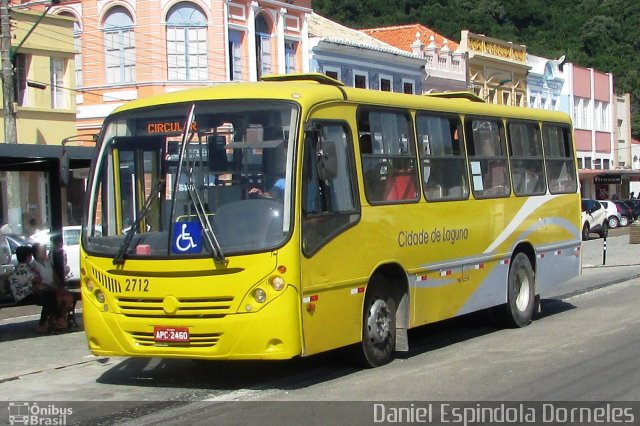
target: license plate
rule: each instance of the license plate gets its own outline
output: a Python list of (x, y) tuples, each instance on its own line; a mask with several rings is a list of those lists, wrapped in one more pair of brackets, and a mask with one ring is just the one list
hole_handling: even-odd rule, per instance
[(185, 343), (189, 342), (189, 331), (187, 327), (176, 327), (154, 326), (154, 340), (157, 342), (172, 342)]

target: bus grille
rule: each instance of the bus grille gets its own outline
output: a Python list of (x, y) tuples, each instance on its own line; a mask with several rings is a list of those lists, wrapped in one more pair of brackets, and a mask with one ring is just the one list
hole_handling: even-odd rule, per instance
[(162, 317), (175, 318), (221, 318), (232, 313), (231, 308), (232, 308), (233, 296), (221, 296), (219, 297), (177, 298), (178, 306), (174, 313), (168, 314), (163, 308), (163, 298), (143, 298), (121, 297), (116, 298), (119, 309), (122, 314), (129, 317), (152, 318)]
[(94, 268), (93, 273), (95, 277), (99, 282), (103, 286), (112, 293), (121, 293), (121, 286), (119, 281), (104, 274), (98, 270)]
[(155, 342), (154, 337), (154, 333), (150, 332), (129, 332), (129, 334), (135, 341), (138, 345), (145, 346), (160, 346), (183, 347), (211, 347), (216, 345), (221, 337), (223, 333), (214, 333), (192, 334), (189, 337), (189, 342), (182, 343), (162, 342)]

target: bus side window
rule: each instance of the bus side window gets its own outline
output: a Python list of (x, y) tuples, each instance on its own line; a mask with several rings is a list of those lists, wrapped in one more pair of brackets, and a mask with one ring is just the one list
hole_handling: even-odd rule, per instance
[(538, 125), (533, 122), (508, 122), (508, 128), (511, 170), (514, 193), (518, 196), (543, 195), (546, 191), (543, 156), (542, 151), (540, 131)]
[(574, 151), (570, 128), (569, 127), (543, 123), (543, 129), (544, 153), (549, 190), (552, 194), (563, 193), (572, 193), (577, 191), (577, 180), (575, 172), (574, 157)]
[[(302, 184), (302, 218), (303, 252), (306, 256), (311, 256), (329, 241), (352, 225), (356, 223), (359, 217), (359, 206), (355, 184), (355, 169), (351, 142), (347, 125), (341, 122), (316, 122), (313, 127), (317, 130), (307, 132), (303, 145)], [(319, 151), (322, 141), (331, 141), (336, 147), (335, 153), (336, 157), (337, 171), (333, 177), (325, 179), (321, 179), (318, 172), (318, 159)]]
[(370, 204), (383, 203), (415, 201), (419, 200), (418, 185), (418, 174), (416, 165), (415, 146), (410, 117), (406, 111), (370, 110), (362, 108), (358, 113), (358, 123), (359, 143), (365, 194)]
[(431, 113), (417, 112), (416, 117), (416, 122), (420, 159), (422, 165), (423, 189), (427, 201), (456, 200), (467, 199), (469, 194), (462, 139), (462, 129), (459, 117), (452, 115), (438, 115)]
[(489, 198), (508, 197), (511, 191), (506, 152), (504, 141), (504, 135), (502, 123), (496, 119), (467, 119), (466, 124), (466, 142), (469, 159), (470, 172), (474, 197), (479, 198)]

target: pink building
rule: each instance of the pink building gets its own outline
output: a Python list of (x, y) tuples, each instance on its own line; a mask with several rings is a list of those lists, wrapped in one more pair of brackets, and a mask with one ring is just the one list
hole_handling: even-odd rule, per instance
[(581, 68), (572, 64), (565, 64), (564, 71), (568, 84), (562, 89), (573, 119), (582, 197), (604, 199), (620, 193), (621, 179), (617, 179), (613, 172), (617, 164), (615, 150), (617, 142), (617, 132), (614, 125), (614, 119), (615, 97), (612, 74), (599, 72), (592, 69)]
[(194, 0), (186, 1), (164, 0), (83, 0), (68, 2), (55, 8), (53, 13), (71, 17), (76, 20), (75, 43), (79, 53), (76, 58), (75, 76), (77, 84), (78, 130), (80, 134), (96, 133), (106, 115), (128, 100), (203, 85), (217, 84), (235, 81), (256, 81), (262, 74), (302, 72), (308, 70), (307, 47), (307, 16), (311, 11), (311, 0), (258, 0)]

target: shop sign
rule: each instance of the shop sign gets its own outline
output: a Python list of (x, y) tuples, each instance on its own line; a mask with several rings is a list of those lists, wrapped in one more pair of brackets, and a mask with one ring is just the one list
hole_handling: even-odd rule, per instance
[(594, 177), (594, 183), (597, 184), (621, 184), (622, 182), (621, 175), (599, 175)]

